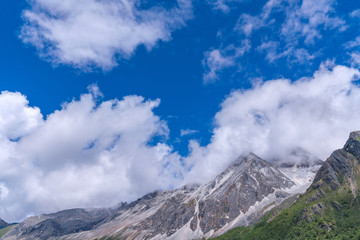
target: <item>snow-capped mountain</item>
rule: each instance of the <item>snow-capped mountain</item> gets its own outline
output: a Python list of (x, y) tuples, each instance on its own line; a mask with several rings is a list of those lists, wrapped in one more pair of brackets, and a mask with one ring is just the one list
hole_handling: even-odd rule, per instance
[(214, 179), (206, 184), (198, 185), (187, 185), (179, 189), (153, 192), (131, 203), (122, 203), (119, 207), (111, 209), (94, 209), (90, 210), (80, 209), (67, 210), (57, 213), (28, 218), (13, 229), (2, 239), (97, 239), (111, 237), (118, 239), (194, 239), (219, 235), (236, 226), (245, 226), (256, 223), (267, 211), (276, 206), (289, 197), (300, 192), (304, 192), (311, 183), (322, 162), (315, 161), (306, 154), (302, 154), (303, 162), (307, 159), (308, 164), (292, 164), (285, 161), (272, 164), (251, 153), (246, 156), (240, 157), (235, 161), (223, 172)]

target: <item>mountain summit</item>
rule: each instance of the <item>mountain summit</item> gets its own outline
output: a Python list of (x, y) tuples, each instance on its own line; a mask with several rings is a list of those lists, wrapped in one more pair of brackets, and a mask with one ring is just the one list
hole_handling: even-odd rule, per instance
[(343, 148), (335, 151), (331, 155), (324, 163), (317, 173), (313, 182), (306, 192), (290, 207), (278, 214), (278, 211), (270, 211), (257, 225), (246, 228), (240, 228), (234, 229), (223, 235), (218, 238), (223, 240), (230, 239), (306, 239), (360, 239), (360, 229), (359, 231), (360, 220), (360, 131), (356, 131), (351, 133)]
[(57, 213), (28, 218), (17, 226), (2, 239), (97, 239), (111, 237), (118, 239), (194, 239), (219, 235), (236, 226), (247, 226), (255, 223), (268, 211), (304, 188), (304, 183), (308, 186), (311, 182), (295, 182), (276, 167), (260, 158), (251, 152), (249, 155), (240, 157), (235, 161), (223, 172), (214, 179), (206, 184), (198, 185), (187, 185), (179, 189), (153, 192), (131, 203), (123, 203), (119, 207), (111, 209), (95, 209), (91, 210), (79, 209), (68, 210)]

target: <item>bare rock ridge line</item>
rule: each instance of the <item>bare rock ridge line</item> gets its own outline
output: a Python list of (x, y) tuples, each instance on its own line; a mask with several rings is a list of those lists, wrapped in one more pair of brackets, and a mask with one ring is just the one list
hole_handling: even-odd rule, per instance
[(321, 161), (302, 150), (296, 149), (293, 153), (295, 157), (302, 159), (304, 164), (296, 164), (284, 160), (277, 166), (265, 161), (254, 154), (240, 157), (213, 180), (205, 184), (199, 185), (195, 184), (172, 190), (162, 191), (154, 191), (131, 203), (122, 203), (117, 208), (87, 210), (83, 209), (72, 209), (50, 214), (31, 217), (16, 226), (6, 235), (1, 239), (41, 239), (98, 239), (111, 236), (117, 239), (194, 239), (219, 235), (236, 226), (247, 226), (255, 223), (268, 211), (293, 195), (306, 190), (311, 184), (316, 172), (320, 167)]
[[(360, 159), (360, 131), (350, 133), (349, 138), (342, 149), (337, 150), (332, 153), (331, 156), (327, 159), (319, 170), (312, 184), (313, 188), (319, 188), (325, 185), (329, 187), (334, 190), (340, 187), (343, 177), (347, 178), (350, 182), (354, 191), (358, 188), (354, 175), (353, 168), (354, 170), (354, 159), (352, 158)], [(352, 192), (355, 194), (357, 192)]]

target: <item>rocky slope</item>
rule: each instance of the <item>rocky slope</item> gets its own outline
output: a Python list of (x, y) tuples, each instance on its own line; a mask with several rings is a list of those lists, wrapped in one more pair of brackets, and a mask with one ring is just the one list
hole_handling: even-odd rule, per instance
[(292, 206), (285, 210), (278, 212), (273, 210), (268, 213), (259, 223), (254, 226), (234, 229), (216, 239), (314, 239), (360, 239), (360, 196), (359, 192), (360, 188), (360, 131), (351, 133), (349, 138), (343, 148), (335, 151), (331, 155), (324, 163), (317, 173), (315, 178), (311, 186)]
[[(306, 189), (310, 184), (318, 167), (318, 162), (311, 161), (307, 166), (300, 166), (287, 164), (277, 167), (261, 159), (252, 153), (247, 156), (239, 158), (222, 173), (209, 183), (201, 185), (188, 185), (179, 189), (164, 191), (155, 191), (129, 204), (125, 203), (114, 209), (102, 209), (92, 210), (76, 209), (63, 211), (58, 213), (38, 216), (29, 218), (17, 226), (1, 239), (105, 239), (110, 236), (114, 239), (195, 239), (219, 235), (237, 226), (246, 226), (256, 223), (265, 213), (291, 196)], [(306, 175), (296, 173), (300, 171), (305, 171)]]

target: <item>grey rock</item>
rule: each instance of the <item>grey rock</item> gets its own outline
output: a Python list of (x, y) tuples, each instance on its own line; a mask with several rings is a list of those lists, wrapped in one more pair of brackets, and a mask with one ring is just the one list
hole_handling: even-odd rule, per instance
[(360, 143), (359, 139), (360, 135), (360, 131), (350, 133), (349, 138), (343, 148), (338, 150), (334, 151), (328, 159), (324, 163), (317, 173), (311, 188), (317, 189), (326, 186), (330, 187), (330, 189), (334, 190), (341, 186), (345, 180), (349, 180), (352, 184), (356, 184), (354, 177), (352, 163), (356, 158), (358, 162), (360, 158)]
[(205, 234), (211, 230), (217, 230), (232, 221), (242, 213), (246, 213), (255, 203), (260, 201), (270, 194), (275, 192), (276, 189), (289, 188), (293, 186), (294, 184), (291, 180), (269, 163), (265, 161), (253, 154), (248, 155), (250, 156), (240, 158), (234, 163), (223, 173), (208, 186), (215, 186), (218, 179), (230, 172), (234, 172), (228, 180), (205, 199), (199, 203), (199, 217), (201, 220), (200, 225), (201, 229)]
[(108, 209), (94, 209), (90, 210), (80, 209), (71, 209), (69, 210), (65, 210), (57, 213), (49, 214), (44, 215), (40, 216), (40, 221), (36, 221), (34, 217), (30, 218), (19, 224), (6, 235), (4, 239), (8, 238), (15, 237), (15, 239), (41, 240), (50, 239), (54, 239), (58, 236), (60, 236), (80, 231), (84, 231), (93, 229), (96, 225), (100, 223), (115, 213)]

